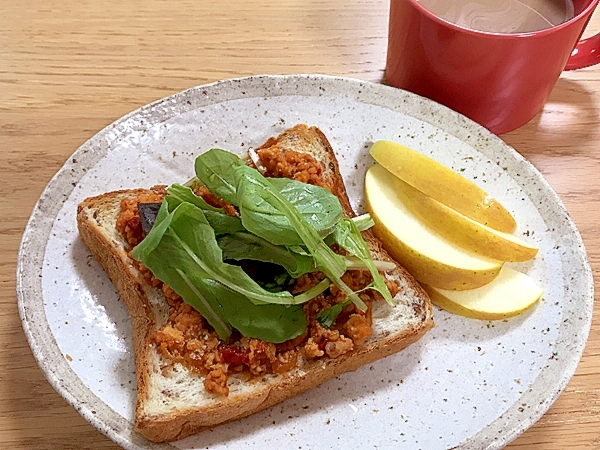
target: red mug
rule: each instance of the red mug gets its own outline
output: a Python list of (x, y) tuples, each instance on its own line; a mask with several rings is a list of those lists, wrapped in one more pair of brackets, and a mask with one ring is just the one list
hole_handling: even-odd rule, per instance
[(388, 48), (385, 83), (410, 91), (446, 105), (479, 123), (497, 135), (508, 132), (525, 124), (540, 112), (562, 71), (587, 67), (600, 62), (600, 33), (585, 40), (578, 41), (592, 13), (600, 0), (573, 0), (575, 15), (571, 20), (547, 29), (527, 33), (509, 34), (476, 31), (455, 25), (436, 16), (415, 0), (391, 0)]

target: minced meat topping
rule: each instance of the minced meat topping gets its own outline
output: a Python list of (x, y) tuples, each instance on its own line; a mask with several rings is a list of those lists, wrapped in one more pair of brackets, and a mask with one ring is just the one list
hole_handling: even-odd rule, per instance
[[(316, 317), (319, 312), (346, 299), (346, 295), (333, 285), (327, 290), (304, 305), (308, 328), (306, 332), (294, 339), (280, 344), (269, 343), (258, 339), (244, 337), (236, 331), (227, 342), (221, 341), (213, 329), (194, 308), (184, 302), (171, 288), (154, 277), (152, 273), (139, 262), (135, 262), (148, 285), (162, 289), (169, 305), (169, 317), (167, 323), (152, 334), (151, 340), (170, 363), (161, 369), (166, 375), (176, 363), (182, 363), (198, 374), (205, 377), (204, 386), (208, 392), (226, 397), (229, 393), (227, 381), (230, 374), (246, 374), (249, 378), (270, 373), (285, 373), (297, 366), (299, 359), (336, 358), (353, 350), (372, 335), (372, 302), (381, 300), (381, 296), (371, 289), (359, 294), (368, 307), (363, 313), (350, 304), (338, 317), (330, 329), (321, 326)], [(281, 153), (275, 146), (261, 150), (261, 160), (267, 168), (267, 176), (292, 178), (304, 182), (323, 185), (323, 169), (310, 155), (287, 151)], [(150, 191), (122, 201), (116, 227), (133, 249), (144, 238), (137, 207), (138, 203), (161, 202), (166, 194), (165, 186), (156, 186)], [(358, 290), (369, 284), (373, 279), (368, 271), (353, 270), (343, 275), (342, 279), (352, 290)], [(317, 272), (303, 275), (297, 279), (291, 290), (294, 295), (307, 291), (325, 277)], [(238, 215), (235, 207), (214, 196), (205, 187), (194, 191), (213, 206), (224, 208), (227, 214)], [(393, 297), (397, 292), (399, 287), (393, 282), (385, 281)]]
[(263, 173), (266, 177), (281, 178), (288, 178), (305, 183), (317, 185), (317, 186), (328, 187), (323, 178), (323, 168), (310, 154), (291, 151), (286, 151), (282, 152), (277, 146), (276, 142), (267, 141), (262, 148), (256, 149), (262, 164), (267, 170)]

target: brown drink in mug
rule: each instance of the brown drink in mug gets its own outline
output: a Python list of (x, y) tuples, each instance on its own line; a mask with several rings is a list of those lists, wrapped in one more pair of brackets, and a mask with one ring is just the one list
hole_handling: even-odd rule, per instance
[(592, 13), (600, 0), (391, 0), (388, 51), (385, 79), (387, 83), (433, 99), (460, 112), (498, 134), (510, 131), (524, 125), (541, 110), (562, 71), (584, 67), (600, 62), (600, 34), (583, 41), (578, 41)]
[(465, 28), (479, 31), (495, 33), (524, 33), (542, 30), (566, 22), (574, 17), (574, 8), (572, 0), (418, 0), (425, 8), (442, 19)]

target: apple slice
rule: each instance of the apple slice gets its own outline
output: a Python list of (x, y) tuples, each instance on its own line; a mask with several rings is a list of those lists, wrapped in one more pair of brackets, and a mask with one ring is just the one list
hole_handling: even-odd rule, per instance
[(526, 275), (504, 265), (497, 277), (488, 284), (472, 290), (456, 291), (441, 289), (426, 285), (423, 286), (430, 296), (433, 303), (449, 312), (472, 318), (487, 320), (501, 319), (517, 315), (532, 306), (542, 296), (543, 291)]
[(496, 230), (511, 233), (516, 229), (516, 222), (510, 213), (494, 198), (475, 184), (442, 164), (416, 151), (392, 141), (381, 140), (376, 142), (371, 146), (370, 153), (377, 162), (396, 176), (420, 191), (445, 205), (478, 222)]
[(511, 234), (498, 231), (469, 218), (426, 195), (397, 177), (394, 181), (394, 187), (406, 206), (417, 216), (431, 228), (461, 246), (483, 256), (503, 261), (526, 261), (532, 259), (538, 253), (538, 248), (533, 246)]
[(499, 273), (504, 262), (480, 256), (455, 244), (450, 240), (432, 230), (405, 205), (394, 189), (395, 176), (377, 164), (367, 170), (365, 181), (365, 192), (367, 207), (375, 223), (373, 230), (388, 252), (416, 278), (419, 282), (445, 289), (460, 290), (473, 289), (491, 282)]

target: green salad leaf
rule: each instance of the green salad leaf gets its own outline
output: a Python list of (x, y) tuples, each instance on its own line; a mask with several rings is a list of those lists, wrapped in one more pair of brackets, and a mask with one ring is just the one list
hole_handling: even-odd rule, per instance
[(195, 194), (191, 188), (176, 183), (166, 188), (170, 198), (169, 204), (171, 209), (173, 209), (180, 204), (186, 202), (190, 203), (205, 211), (223, 212), (221, 207), (220, 209), (209, 204), (201, 197)]
[[(330, 327), (345, 306), (352, 302), (361, 310), (366, 310), (365, 302), (341, 278), (349, 267), (372, 272), (373, 282), (366, 288), (375, 289), (391, 302), (391, 296), (375, 263), (360, 232), (373, 224), (368, 214), (351, 219), (342, 218), (342, 208), (338, 199), (326, 189), (287, 179), (267, 179), (256, 170), (245, 165), (238, 156), (215, 148), (199, 156), (195, 162), (196, 178), (183, 185), (175, 184), (170, 186), (150, 232), (132, 252), (134, 258), (146, 265), (158, 279), (166, 283), (207, 320), (221, 338), (226, 340), (235, 328), (244, 335), (277, 343), (292, 339), (307, 330), (306, 316), (301, 305), (320, 294), (334, 284), (347, 295), (348, 300), (319, 313), (318, 320)], [(281, 266), (281, 275), (288, 278), (265, 283), (266, 289), (249, 276), (240, 266), (225, 261), (254, 260)], [(289, 277), (298, 278), (305, 273), (321, 271), (327, 277), (306, 292), (295, 296), (286, 290)], [(203, 184), (214, 195), (237, 207), (240, 217), (230, 217), (223, 209), (212, 206), (190, 189)], [(328, 244), (337, 243), (353, 255), (346, 257), (334, 253)]]
[(328, 308), (321, 311), (317, 314), (317, 320), (323, 327), (328, 328), (332, 326), (339, 315), (345, 308), (351, 304), (351, 302), (349, 299), (342, 302), (336, 304)]
[(221, 304), (225, 315), (232, 327), (238, 330), (245, 336), (255, 338), (274, 343), (280, 343), (296, 337), (303, 333), (307, 327), (306, 316), (301, 305), (288, 306), (282, 305), (256, 305), (236, 292), (213, 280), (205, 279), (204, 283), (209, 294), (215, 301)]
[(195, 308), (213, 327), (221, 339), (227, 339), (231, 333), (231, 326), (224, 313), (220, 304), (211, 296), (203, 292), (205, 273), (201, 270), (197, 270), (196, 263), (193, 257), (186, 252), (181, 251), (179, 244), (180, 240), (171, 227), (178, 217), (173, 213), (168, 213), (168, 201), (164, 200), (155, 223), (151, 231), (140, 244), (136, 246), (132, 252), (132, 256), (149, 268), (156, 277), (170, 286), (189, 304)]
[(246, 166), (240, 166), (235, 169), (238, 179), (238, 194), (239, 208), (243, 225), (250, 231), (257, 234), (254, 227), (258, 222), (254, 216), (262, 213), (255, 208), (258, 201), (262, 210), (267, 209), (266, 205), (278, 210), (288, 218), (290, 224), (300, 238), (307, 251), (314, 259), (316, 268), (324, 273), (326, 277), (346, 294), (360, 310), (365, 311), (367, 306), (363, 301), (341, 278), (347, 269), (343, 257), (335, 253), (325, 243), (314, 227), (310, 226), (306, 220), (291, 203), (287, 201), (279, 191), (265, 178), (257, 171)]
[(237, 179), (235, 175), (235, 167), (244, 166), (243, 161), (237, 156), (224, 150), (218, 149), (212, 149), (196, 157), (195, 170), (197, 178), (215, 195), (229, 203), (237, 206)]
[(390, 305), (394, 306), (395, 303), (387, 287), (383, 278), (371, 257), (371, 253), (369, 248), (362, 236), (355, 222), (347, 218), (343, 218), (333, 234), (333, 239), (343, 248), (361, 260), (368, 269), (373, 277), (373, 282), (367, 287), (378, 291)]
[[(240, 267), (223, 262), (222, 253), (217, 244), (215, 235), (201, 209), (190, 203), (181, 203), (170, 212), (172, 198), (166, 196), (155, 224), (151, 231), (132, 252), (133, 257), (147, 266), (156, 277), (170, 286), (188, 303), (201, 313), (215, 330), (221, 339), (227, 339), (230, 335), (232, 326), (251, 337), (265, 338), (271, 342), (282, 338), (291, 339), (306, 329), (306, 320), (301, 306), (287, 306), (296, 303), (304, 303), (329, 287), (323, 284), (309, 294), (305, 293), (295, 297), (287, 291), (273, 293), (265, 290), (250, 278)], [(245, 311), (244, 318), (232, 316), (233, 312)], [(217, 285), (223, 286), (218, 290)]]
[(355, 223), (356, 226), (359, 231), (364, 231), (374, 226), (374, 222), (373, 220), (368, 213), (367, 214), (363, 214), (352, 218), (351, 220)]
[[(258, 171), (244, 165), (239, 157), (223, 150), (213, 149), (197, 157), (195, 165), (197, 178), (213, 193), (240, 208), (244, 207), (247, 211), (252, 210), (252, 214), (242, 214), (242, 222), (245, 228), (275, 245), (301, 245), (303, 242), (285, 214), (265, 200), (256, 190), (253, 185), (246, 182), (248, 174), (257, 175), (267, 181)], [(269, 189), (274, 189), (282, 195), (322, 237), (329, 235), (335, 228), (342, 216), (342, 208), (336, 196), (324, 188), (284, 178), (268, 179)]]
[(247, 259), (273, 263), (284, 267), (291, 277), (296, 278), (306, 273), (315, 272), (314, 260), (309, 256), (296, 253), (283, 246), (274, 245), (258, 236), (248, 232), (235, 232), (218, 237), (218, 244), (222, 251), (224, 259), (240, 260)]
[(183, 202), (191, 203), (201, 209), (209, 223), (217, 235), (232, 233), (245, 230), (239, 218), (231, 216), (225, 213), (222, 208), (217, 208), (210, 205), (201, 197), (196, 195), (190, 187), (184, 186), (177, 184), (173, 184), (167, 190), (169, 197), (169, 204), (170, 211)]
[(284, 178), (271, 178), (267, 180), (278, 190), (285, 199), (292, 204), (308, 223), (311, 226), (316, 229), (321, 237), (325, 237), (333, 232), (342, 217), (342, 208), (338, 198), (325, 188), (310, 184), (299, 182), (295, 180)]
[[(195, 272), (206, 278), (210, 278), (228, 286), (257, 304), (271, 303), (292, 305), (298, 302), (291, 293), (284, 291), (276, 293), (266, 291), (246, 274), (241, 267), (225, 263), (214, 232), (201, 209), (189, 203), (181, 203), (170, 213), (165, 221), (157, 222), (149, 234), (132, 252), (133, 257), (143, 263), (160, 279), (170, 285), (170, 283), (156, 274), (155, 270), (163, 270), (167, 267), (172, 265), (182, 270), (182, 265), (186, 265), (186, 272)], [(154, 268), (146, 263), (152, 253), (158, 254), (162, 260)], [(168, 205), (171, 199), (167, 196), (163, 202)], [(165, 227), (165, 223), (170, 224)], [(175, 260), (178, 264), (174, 265)]]

